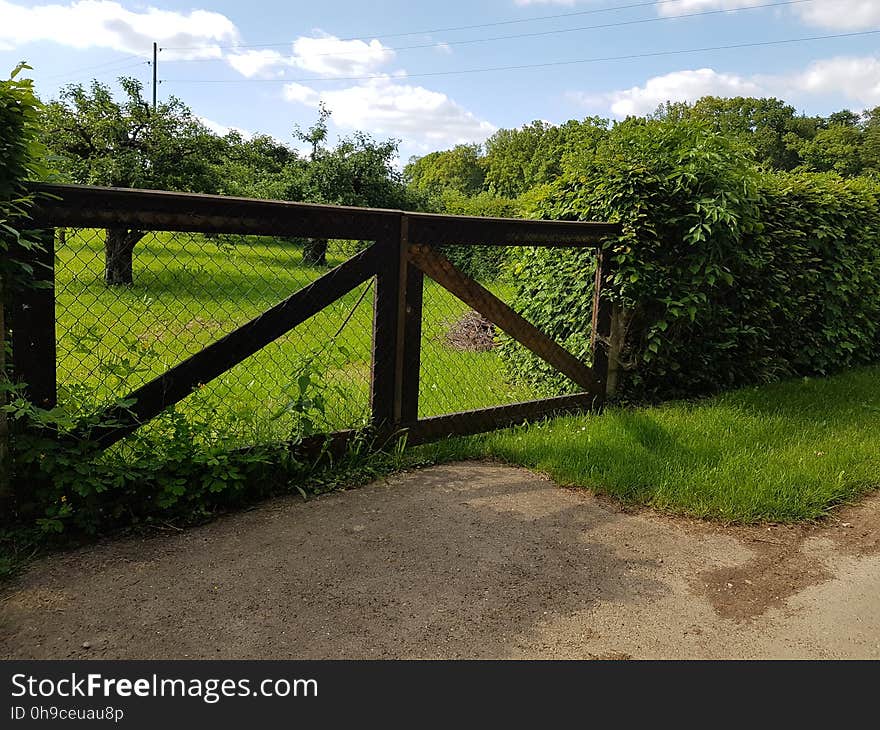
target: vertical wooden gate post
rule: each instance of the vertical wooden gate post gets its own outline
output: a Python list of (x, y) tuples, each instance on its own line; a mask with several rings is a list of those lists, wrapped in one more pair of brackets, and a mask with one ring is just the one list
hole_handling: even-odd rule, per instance
[(397, 364), (399, 380), (398, 405), (395, 414), (398, 424), (415, 422), (418, 418), (422, 317), (424, 277), (423, 272), (409, 262), (409, 218), (404, 214), (402, 221), (400, 243), (400, 277), (399, 298), (400, 324), (398, 344), (398, 359)]
[(41, 250), (19, 250), (18, 259), (26, 261), (33, 271), (32, 281), (35, 286), (25, 286), (14, 293), (11, 308), (13, 378), (17, 381), (26, 383), (25, 396), (39, 408), (53, 408), (57, 403), (54, 268), (54, 229), (46, 229), (40, 233)]
[(381, 249), (374, 296), (374, 308), (370, 404), (372, 428), (379, 434), (394, 430), (396, 422), (395, 409), (397, 388), (398, 356), (400, 271), (400, 232), (402, 223), (399, 219), (397, 230), (384, 239), (376, 241), (375, 245)]
[(418, 404), (423, 278), (422, 272), (408, 263), (408, 216), (401, 214), (395, 236), (376, 243), (383, 249), (374, 302), (373, 357), (371, 392), (372, 427), (379, 433), (393, 433), (404, 423), (415, 421), (418, 416)]

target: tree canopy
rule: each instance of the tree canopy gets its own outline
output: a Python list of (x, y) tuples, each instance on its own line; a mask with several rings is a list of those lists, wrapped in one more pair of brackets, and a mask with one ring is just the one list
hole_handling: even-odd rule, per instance
[(209, 131), (183, 102), (174, 97), (158, 104), (155, 112), (143, 96), (143, 84), (134, 78), (121, 78), (119, 82), (124, 94), (122, 101), (116, 102), (108, 85), (93, 81), (88, 88), (80, 84), (67, 86), (60, 93), (59, 98), (45, 106), (44, 140), (57, 157), (59, 169), (72, 181), (84, 184), (209, 192), (215, 192), (221, 182), (212, 161), (219, 150), (218, 138)]

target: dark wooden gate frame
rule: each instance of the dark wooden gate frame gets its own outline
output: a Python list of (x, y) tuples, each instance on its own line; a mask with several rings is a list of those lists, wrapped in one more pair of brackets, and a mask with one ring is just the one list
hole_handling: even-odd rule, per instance
[[(372, 431), (384, 439), (405, 431), (410, 445), (454, 435), (473, 434), (563, 413), (600, 407), (605, 400), (609, 366), (607, 345), (611, 327), (611, 305), (604, 293), (610, 273), (608, 258), (602, 254), (601, 241), (620, 233), (617, 224), (477, 218), (128, 189), (57, 185), (34, 185), (39, 201), (32, 217), (46, 248), (34, 264), (43, 286), (29, 290), (12, 304), (14, 377), (27, 383), (29, 399), (46, 408), (56, 404), (56, 351), (54, 277), (54, 229), (61, 226), (96, 228), (118, 226), (141, 230), (373, 240), (372, 245), (266, 311), (134, 391), (125, 399), (134, 405), (109, 407), (101, 416), (103, 425), (81, 435), (108, 447), (206, 383), (302, 323), (362, 283), (376, 277), (370, 402)], [(420, 419), (418, 415), (423, 281), (426, 274), (581, 387), (582, 393)], [(459, 271), (435, 247), (447, 245), (595, 247), (598, 258), (592, 320), (593, 361), (589, 366), (574, 357), (479, 284)], [(342, 445), (353, 432), (339, 432), (322, 438)]]

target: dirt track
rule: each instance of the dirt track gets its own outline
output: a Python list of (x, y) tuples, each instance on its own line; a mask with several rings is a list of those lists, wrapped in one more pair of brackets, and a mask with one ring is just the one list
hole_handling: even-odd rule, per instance
[(583, 492), (562, 489), (527, 471), (488, 464), (456, 464), (403, 475), (383, 483), (310, 501), (287, 497), (193, 530), (110, 542), (43, 560), (0, 592), (0, 655), (4, 658), (333, 658), (420, 657), (527, 658), (880, 657), (880, 495), (839, 513), (821, 527), (727, 529), (645, 513), (627, 514)]

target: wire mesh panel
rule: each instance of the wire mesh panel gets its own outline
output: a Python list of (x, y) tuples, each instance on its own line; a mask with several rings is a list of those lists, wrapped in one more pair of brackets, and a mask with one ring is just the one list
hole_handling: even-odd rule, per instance
[[(380, 434), (406, 425), (417, 440), (468, 433), (569, 407), (590, 407), (602, 401), (611, 354), (588, 365), (510, 309), (514, 286), (504, 275), (511, 246), (595, 246), (602, 237), (619, 233), (619, 226), (608, 224), (473, 218), (175, 193), (41, 184), (45, 197), (35, 211), (35, 229), (56, 233), (54, 311), (51, 290), (35, 288), (32, 297), (15, 303), (13, 337), (13, 368), (35, 403), (59, 402), (79, 418), (73, 435), (107, 449), (129, 435), (150, 435), (139, 443), (149, 452), (170, 428), (217, 435), (212, 443), (296, 442), (298, 438), (365, 426)], [(515, 405), (542, 395), (512, 378), (499, 352), (509, 353), (510, 344), (485, 317), (501, 323), (511, 336), (584, 391), (575, 397)], [(593, 300), (597, 333), (610, 343), (611, 308), (601, 286)], [(596, 283), (609, 281), (608, 266), (599, 266)], [(412, 265), (428, 276), (421, 291), (421, 277), (407, 274)], [(352, 432), (332, 435), (341, 446)]]
[[(422, 341), (419, 404), (419, 417), (428, 417), (531, 400), (537, 395), (529, 386), (512, 382), (499, 354), (500, 333), (494, 325), (436, 282), (426, 276), (423, 301)], [(462, 247), (446, 246), (443, 253), (468, 273), (472, 273), (482, 280), (483, 285), (502, 300), (510, 300), (514, 288), (499, 266), (474, 267), (472, 261), (456, 255)]]
[[(278, 237), (148, 231), (133, 246), (130, 286), (106, 284), (106, 231), (102, 229), (66, 229), (56, 239), (56, 303), (59, 400), (62, 404), (89, 407), (122, 397), (247, 322), (327, 272), (327, 267), (309, 265), (303, 262), (304, 241)], [(179, 406), (183, 411), (196, 405), (244, 443), (285, 438), (305, 411), (310, 412), (316, 429), (331, 430), (361, 426), (368, 416), (372, 315), (372, 282), (366, 282), (301, 325), (205, 385)], [(343, 262), (365, 243), (330, 241), (327, 250), (327, 266)]]

